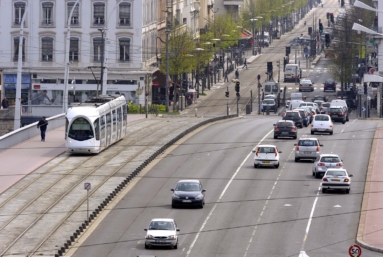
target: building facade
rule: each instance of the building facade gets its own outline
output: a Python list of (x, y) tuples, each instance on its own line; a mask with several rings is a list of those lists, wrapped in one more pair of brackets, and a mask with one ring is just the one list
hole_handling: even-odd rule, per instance
[[(139, 104), (143, 104), (146, 90), (150, 92), (151, 88), (145, 85), (145, 76), (153, 73), (152, 65), (156, 60), (155, 50), (156, 46), (158, 9), (158, 0), (81, 0), (75, 8), (70, 21), (69, 72), (69, 102), (86, 100), (88, 97), (96, 95), (97, 88), (102, 89), (99, 82), (101, 71), (101, 61), (104, 56), (103, 92), (108, 94), (119, 93), (124, 94), (127, 100)], [(76, 1), (72, 0), (1, 0), (0, 5), (0, 31), (2, 42), (0, 60), (0, 69), (3, 73), (2, 94), (8, 97), (11, 105), (15, 103), (15, 76), (17, 72), (20, 28), (22, 17), (26, 13), (22, 51), (23, 68), (22, 95), (21, 103), (32, 105), (62, 105), (63, 98), (66, 45), (67, 24), (69, 15)]]

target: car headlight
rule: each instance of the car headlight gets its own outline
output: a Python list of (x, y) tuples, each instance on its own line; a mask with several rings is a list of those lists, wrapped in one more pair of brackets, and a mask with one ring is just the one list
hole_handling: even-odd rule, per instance
[(146, 238), (148, 239), (152, 239), (154, 237), (151, 235), (147, 235)]
[(170, 235), (172, 236), (168, 236), (168, 239), (175, 239), (175, 235)]
[(194, 198), (199, 200), (203, 198), (203, 194), (200, 194), (196, 196), (196, 197)]
[(180, 198), (177, 194), (173, 194), (173, 198), (178, 199)]

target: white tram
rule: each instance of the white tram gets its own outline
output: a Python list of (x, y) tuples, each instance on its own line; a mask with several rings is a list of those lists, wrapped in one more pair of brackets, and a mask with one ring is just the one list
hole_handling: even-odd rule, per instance
[(98, 97), (90, 99), (82, 103), (72, 103), (72, 106), (67, 109), (66, 116), (65, 139), (67, 152), (74, 153), (98, 153), (105, 149), (126, 135), (127, 121), (127, 109), (125, 97), (118, 95), (102, 95)]

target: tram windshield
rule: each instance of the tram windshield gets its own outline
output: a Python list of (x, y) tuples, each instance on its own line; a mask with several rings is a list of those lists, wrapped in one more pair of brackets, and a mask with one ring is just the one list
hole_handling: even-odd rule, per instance
[(89, 140), (87, 139), (92, 139), (94, 136), (93, 130), (91, 124), (84, 118), (76, 118), (72, 123), (69, 129), (68, 137), (75, 140), (80, 141)]

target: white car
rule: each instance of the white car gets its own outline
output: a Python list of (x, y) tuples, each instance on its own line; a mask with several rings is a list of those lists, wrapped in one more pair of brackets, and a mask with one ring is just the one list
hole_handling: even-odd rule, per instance
[(334, 169), (330, 168), (332, 169), (328, 169), (322, 179), (322, 185), (321, 183), (322, 189), (322, 193), (326, 193), (328, 189), (329, 190), (334, 189), (334, 190), (338, 189), (343, 190), (348, 194), (350, 191), (352, 174), (348, 174), (346, 169)]
[(268, 94), (270, 95), (265, 95), (264, 97), (264, 101), (266, 99), (269, 99), (276, 100), (277, 96), (272, 94)]
[(178, 244), (178, 235), (180, 230), (178, 229), (176, 224), (173, 219), (161, 218), (156, 219), (152, 219), (148, 229), (144, 230), (148, 232), (145, 238), (145, 249), (149, 249), (153, 246), (169, 246), (177, 250)]
[(333, 133), (333, 123), (330, 116), (325, 114), (318, 114), (316, 115), (315, 115), (311, 124), (311, 135), (312, 135), (317, 132), (325, 133), (329, 133), (331, 136)]
[(258, 168), (260, 166), (265, 166), (278, 168), (279, 166), (279, 154), (283, 152), (279, 151), (275, 145), (259, 145), (252, 151), (255, 153), (254, 158), (254, 168)]
[(300, 81), (299, 88), (299, 92), (304, 91), (302, 90), (314, 91), (314, 85), (310, 79), (306, 78), (302, 78)]
[(299, 139), (298, 144), (294, 144), (295, 148), (294, 147), (295, 153), (295, 162), (299, 162), (302, 159), (308, 159), (313, 161), (314, 162), (320, 155), (321, 147), (324, 147), (323, 146), (319, 141), (317, 138), (309, 138), (305, 135)]
[(287, 100), (285, 106), (286, 109), (288, 109), (291, 101), (289, 100)]

